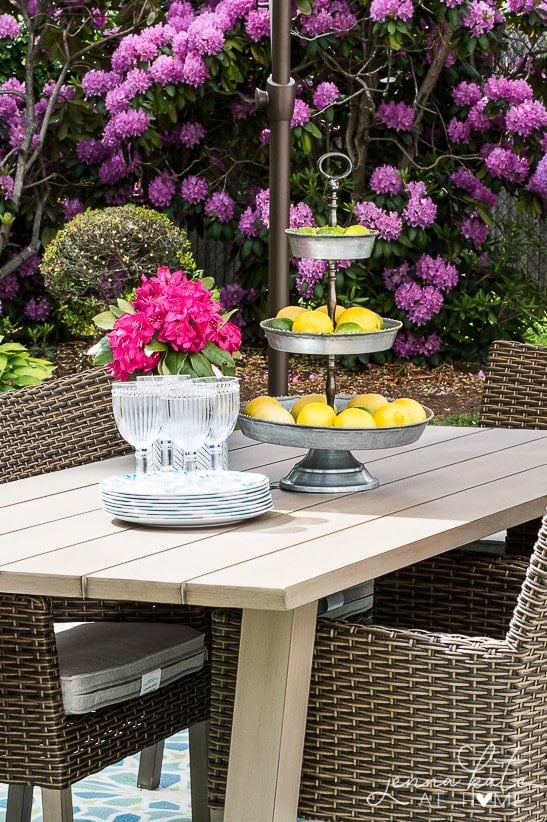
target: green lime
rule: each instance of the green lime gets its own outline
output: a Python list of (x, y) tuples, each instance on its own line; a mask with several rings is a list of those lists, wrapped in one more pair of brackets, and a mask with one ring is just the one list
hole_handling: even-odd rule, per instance
[(323, 226), (317, 229), (317, 234), (324, 235), (332, 235), (330, 236), (343, 234), (346, 232), (342, 226), (337, 225), (335, 226)]
[(358, 333), (362, 332), (361, 326), (354, 322), (345, 322), (336, 326), (335, 333)]
[(277, 330), (285, 330), (290, 331), (292, 328), (293, 322), (294, 321), (287, 317), (280, 317), (278, 318), (274, 318), (268, 323), (268, 327)]

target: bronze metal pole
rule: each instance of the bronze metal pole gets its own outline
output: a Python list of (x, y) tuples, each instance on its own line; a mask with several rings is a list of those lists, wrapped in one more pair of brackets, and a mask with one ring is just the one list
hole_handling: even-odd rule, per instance
[[(268, 304), (269, 316), (274, 316), (279, 309), (289, 303), (289, 259), (288, 244), (285, 231), (289, 224), (290, 190), (290, 122), (294, 110), (295, 88), (294, 80), (290, 76), (290, 41), (291, 7), (290, 0), (270, 0), (272, 70), (267, 82), (268, 113), (270, 118), (270, 161), (269, 178), (270, 200), (270, 228), (268, 283), (269, 293)], [(272, 395), (282, 395), (288, 393), (288, 357), (286, 353), (269, 349), (268, 392)]]

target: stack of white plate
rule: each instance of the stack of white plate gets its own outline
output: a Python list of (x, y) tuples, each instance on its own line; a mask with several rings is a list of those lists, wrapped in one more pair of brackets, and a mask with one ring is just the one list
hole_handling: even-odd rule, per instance
[(203, 527), (228, 524), (258, 516), (273, 507), (268, 477), (262, 474), (232, 471), (199, 471), (192, 474), (169, 478), (151, 477), (137, 480), (135, 474), (123, 474), (103, 479), (100, 483), (100, 490), (103, 507), (110, 514), (119, 519), (140, 524), (168, 527)]

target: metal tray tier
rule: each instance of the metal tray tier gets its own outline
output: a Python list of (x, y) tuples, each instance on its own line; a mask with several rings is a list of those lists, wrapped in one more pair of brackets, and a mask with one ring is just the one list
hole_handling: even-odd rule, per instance
[[(426, 407), (427, 416), (425, 421), (403, 426), (368, 428), (340, 428), (321, 426), (303, 426), (265, 421), (239, 413), (239, 424), (241, 431), (247, 436), (258, 441), (293, 447), (305, 447), (310, 449), (306, 457), (294, 466), (286, 477), (280, 481), (280, 486), (286, 490), (320, 493), (348, 492), (370, 490), (378, 486), (379, 482), (353, 455), (350, 450), (372, 450), (399, 447), (413, 443), (419, 439), (435, 414)], [(290, 409), (299, 396), (279, 396), (278, 400), (285, 408)], [(352, 395), (336, 395), (335, 407), (338, 412), (350, 400)]]
[(291, 254), (295, 258), (304, 258), (330, 260), (352, 260), (369, 258), (372, 252), (377, 233), (371, 230), (368, 234), (358, 235), (332, 234), (308, 234), (300, 233), (295, 229), (285, 229)]
[(331, 333), (318, 334), (277, 329), (271, 327), (272, 318), (261, 321), (260, 326), (264, 331), (269, 345), (274, 349), (287, 352), (314, 355), (340, 355), (378, 352), (390, 349), (402, 325), (402, 321), (384, 318), (384, 329), (369, 332)]

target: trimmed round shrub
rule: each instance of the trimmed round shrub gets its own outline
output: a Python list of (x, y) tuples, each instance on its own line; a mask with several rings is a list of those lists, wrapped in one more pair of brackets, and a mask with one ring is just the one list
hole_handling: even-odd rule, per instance
[(121, 296), (126, 297), (139, 285), (143, 275), (153, 276), (161, 265), (172, 269), (181, 268), (188, 273), (195, 272), (196, 266), (186, 232), (174, 224), (167, 216), (149, 208), (129, 204), (121, 206), (92, 210), (79, 214), (64, 226), (45, 250), (40, 267), (47, 289), (58, 301), (58, 317), (71, 336), (80, 337), (94, 337), (98, 333), (92, 318)]

